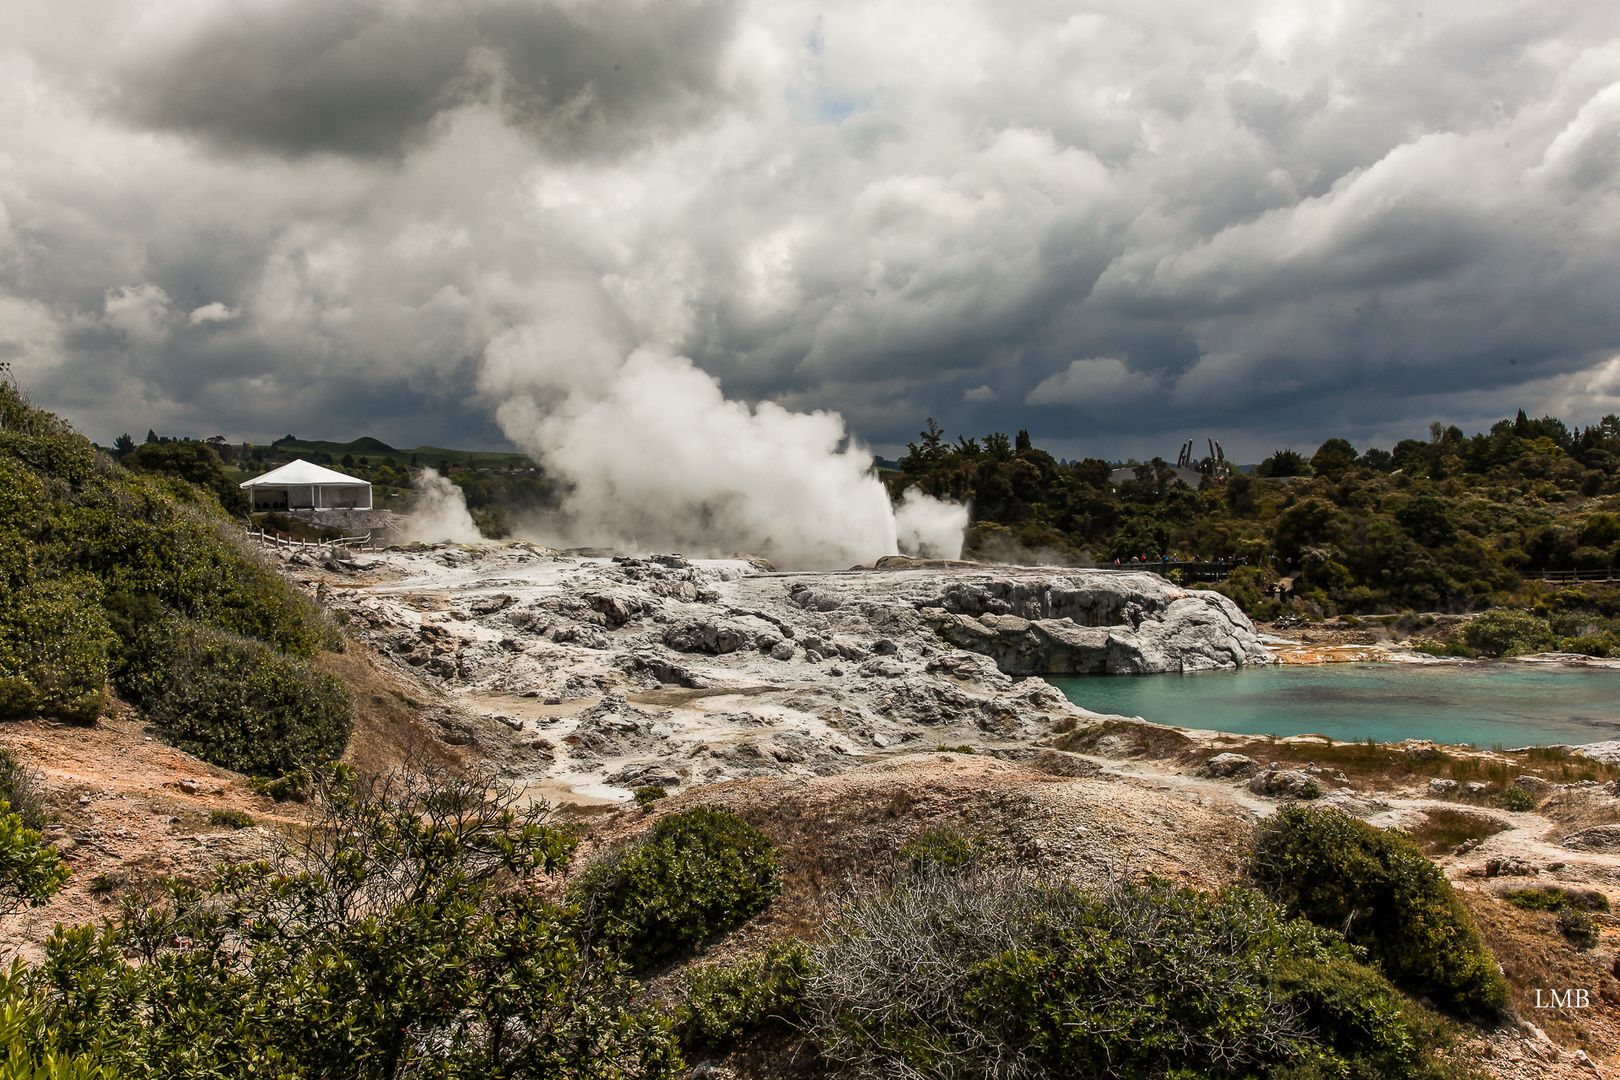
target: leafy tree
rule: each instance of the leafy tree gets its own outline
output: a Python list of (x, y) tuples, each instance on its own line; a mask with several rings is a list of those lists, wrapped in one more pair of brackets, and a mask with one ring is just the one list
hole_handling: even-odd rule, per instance
[(1393, 515), (1402, 528), (1417, 542), (1426, 546), (1437, 547), (1453, 542), (1457, 537), (1457, 527), (1449, 505), (1444, 500), (1432, 495), (1421, 495), (1396, 508)]
[(1342, 535), (1345, 523), (1343, 514), (1328, 501), (1318, 498), (1310, 498), (1286, 510), (1278, 516), (1272, 531), (1272, 541), (1279, 556), (1291, 563), (1298, 561), (1305, 547), (1322, 547), (1334, 544)]
[(1351, 443), (1341, 438), (1334, 438), (1328, 440), (1321, 445), (1310, 460), (1310, 472), (1336, 481), (1357, 463), (1358, 454)]
[(114, 456), (121, 461), (126, 456), (136, 448), (133, 438), (126, 432), (117, 437), (114, 441)]
[(248, 499), (237, 484), (227, 476), (217, 452), (206, 443), (191, 441), (156, 443), (150, 442), (146, 445), (135, 449), (121, 460), (129, 468), (177, 477), (214, 493), (223, 509), (232, 514), (246, 513), (249, 508)]
[(1256, 468), (1256, 474), (1265, 477), (1291, 477), (1311, 475), (1311, 466), (1301, 454), (1291, 449), (1275, 450), (1272, 455), (1261, 462)]
[(1377, 448), (1370, 448), (1362, 454), (1357, 463), (1362, 467), (1378, 472), (1385, 473), (1392, 471), (1395, 467), (1393, 455), (1388, 451)]
[(1579, 536), (1580, 542), (1584, 545), (1602, 548), (1609, 547), (1620, 541), (1620, 518), (1612, 513), (1599, 513), (1591, 516), (1582, 527)]

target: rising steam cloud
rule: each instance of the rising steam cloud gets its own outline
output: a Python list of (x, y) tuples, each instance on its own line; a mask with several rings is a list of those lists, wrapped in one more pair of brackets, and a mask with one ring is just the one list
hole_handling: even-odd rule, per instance
[(403, 528), (405, 541), (465, 543), (479, 542), (481, 536), (468, 510), (463, 492), (446, 478), (431, 470), (424, 470), (416, 477), (415, 486), (419, 494)]
[(614, 369), (612, 363), (570, 375), (573, 386), (557, 396), (555, 382), (545, 377), (560, 368), (537, 355), (530, 367), (508, 353), (500, 361), (506, 379), (527, 369), (540, 383), (532, 392), (509, 395), (496, 413), (508, 435), (571, 487), (550, 542), (612, 546), (628, 550), (676, 550), (698, 555), (761, 554), (783, 568), (838, 568), (903, 551), (952, 558), (960, 556), (967, 509), (911, 490), (895, 511), (881, 482), (871, 472), (871, 455), (848, 439), (843, 419), (834, 412), (795, 413), (767, 400), (755, 406), (725, 398), (716, 379), (686, 360), (642, 348)]

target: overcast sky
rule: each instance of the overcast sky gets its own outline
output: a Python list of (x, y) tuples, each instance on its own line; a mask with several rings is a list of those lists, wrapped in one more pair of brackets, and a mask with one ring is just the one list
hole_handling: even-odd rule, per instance
[(1588, 423), (1620, 404), (1620, 4), (1535, 2), (870, 0), (842, 4), (773, 0), (380, 0), (376, 1), (10, 0), (0, 56), (0, 352), (35, 397), (100, 441), (146, 429), (260, 441), (284, 434), (489, 447), (507, 446), (495, 409), (518, 391), (539, 406), (607, 382), (636, 349), (690, 358), (734, 399), (840, 412), (859, 438), (890, 453), (932, 415), (952, 433), (1024, 428), (1059, 455), (1173, 455), (1180, 440), (1215, 435), (1241, 460), (1339, 435), (1387, 446), (1438, 418), (1474, 429), (1521, 406)]

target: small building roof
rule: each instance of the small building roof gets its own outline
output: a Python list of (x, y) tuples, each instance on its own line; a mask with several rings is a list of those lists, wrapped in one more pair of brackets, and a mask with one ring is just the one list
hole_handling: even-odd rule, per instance
[(284, 486), (361, 485), (369, 487), (369, 482), (334, 471), (300, 459), (296, 459), (288, 464), (241, 483), (239, 488), (247, 488), (264, 485), (280, 487)]

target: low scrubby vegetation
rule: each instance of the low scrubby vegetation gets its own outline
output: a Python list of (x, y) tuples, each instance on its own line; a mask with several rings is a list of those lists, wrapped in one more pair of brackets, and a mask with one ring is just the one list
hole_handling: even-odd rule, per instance
[[(1461, 784), (1479, 782), (1488, 785), (1488, 790), (1473, 796), (1463, 792), (1455, 797), (1510, 809), (1530, 809), (1536, 804), (1532, 795), (1514, 786), (1519, 777), (1527, 776), (1565, 785), (1586, 781), (1604, 783), (1620, 778), (1620, 768), (1561, 747), (1493, 748), (1488, 752), (1401, 743), (1300, 741), (1261, 738), (1222, 749), (1280, 765), (1314, 765), (1330, 773), (1342, 772), (1351, 780), (1366, 783), (1408, 782), (1424, 778), (1452, 779)], [(1177, 757), (1177, 746), (1167, 740), (1152, 752), (1163, 757)], [(1188, 762), (1206, 760), (1218, 751), (1202, 750), (1187, 755)], [(1098, 737), (1087, 735), (1089, 743), (1094, 745)]]
[(461, 1077), (566, 1075), (583, 1078), (675, 1077), (681, 1064), (668, 1017), (637, 1002), (639, 989), (622, 957), (586, 946), (578, 908), (544, 899), (537, 886), (566, 867), (575, 841), (547, 823), (543, 805), (516, 812), (512, 798), (489, 795), (492, 778), (407, 773), (368, 782), (341, 768), (317, 777), (316, 817), (307, 828), (281, 837), (264, 861), (222, 865), (199, 887), (172, 881), (154, 903), (128, 896), (118, 917), (104, 925), (61, 929), (47, 941), (43, 962), (12, 977), (11, 1002), (29, 1008), (34, 1021), (12, 1034), (12, 1051), (35, 1060), (60, 1052), (118, 1076)]
[(1444, 1027), (1407, 1001), (1339, 938), (1242, 889), (1207, 894), (1152, 881), (1097, 894), (1015, 873), (973, 872), (916, 875), (897, 888), (858, 893), (846, 900), (817, 944), (801, 1010), (829, 1058), (870, 1074), (917, 1077), (1432, 1076), (1444, 1074), (1432, 1051), (1445, 1043)]
[(1494, 1019), (1508, 1003), (1508, 989), (1472, 920), (1442, 871), (1406, 836), (1369, 825), (1334, 809), (1320, 810), (1296, 805), (1283, 807), (1257, 830), (1249, 870), (1259, 888), (1291, 913), (1342, 933), (1347, 941), (1362, 948), (1396, 986), (1413, 995), (1425, 997), (1456, 1015), (1485, 1020)]
[(760, 957), (731, 964), (707, 965), (686, 973), (681, 981), (684, 999), (676, 1010), (676, 1028), (682, 1045), (690, 1054), (711, 1051), (765, 1031), (783, 1035), (798, 1025), (803, 1007), (805, 984), (815, 969), (810, 948), (803, 941), (791, 940), (770, 945)]
[(1424, 823), (1406, 830), (1412, 839), (1428, 855), (1439, 855), (1453, 850), (1464, 844), (1473, 844), (1511, 827), (1507, 822), (1491, 815), (1455, 809), (1429, 809), (1424, 812)]
[[(1206, 893), (1150, 878), (1097, 891), (1018, 870), (981, 835), (942, 823), (923, 830), (895, 852), (894, 865), (849, 888), (812, 933), (675, 975), (668, 1005), (637, 980), (763, 912), (779, 889), (781, 856), (769, 839), (730, 813), (702, 805), (665, 814), (630, 843), (567, 875), (577, 840), (536, 805), (521, 811), (492, 776), (417, 772), (370, 780), (341, 766), (309, 772), (310, 821), (271, 836), (262, 861), (220, 865), (206, 881), (124, 890), (120, 913), (101, 927), (60, 928), (37, 966), (16, 969), (2, 990), (21, 1023), (0, 1022), (6, 1051), (29, 1063), (57, 1055), (87, 1076), (475, 1077), (565, 1075), (590, 1080), (675, 1080), (692, 1062), (746, 1047), (769, 1054), (796, 1045), (818, 1071), (954, 1080), (966, 1076), (1035, 1077), (1432, 1080), (1462, 1074), (1446, 1061), (1455, 1026), (1414, 1001), (1420, 994), (1458, 1017), (1490, 1019), (1503, 1004), (1499, 978), (1449, 887), (1407, 839), (1325, 811), (1288, 808), (1256, 837), (1249, 886)], [(0, 866), (12, 894), (49, 895), (63, 874), (36, 834), (18, 834), (29, 859)]]
[(278, 775), (305, 758), (331, 757), (340, 752), (349, 729), (348, 704), (343, 689), (307, 664), (322, 649), (341, 649), (341, 639), (315, 606), (247, 548), (221, 502), (234, 492), (206, 443), (146, 447), (127, 456), (131, 467), (120, 466), (55, 416), (32, 407), (12, 384), (0, 382), (0, 718), (34, 715), (79, 722), (93, 721), (105, 705), (109, 684), (139, 705), (183, 747), (218, 765)]
[(1566, 909), (1606, 912), (1610, 910), (1610, 903), (1603, 893), (1593, 890), (1573, 889), (1551, 885), (1538, 885), (1504, 893), (1504, 898), (1516, 907), (1533, 911), (1553, 911)]

